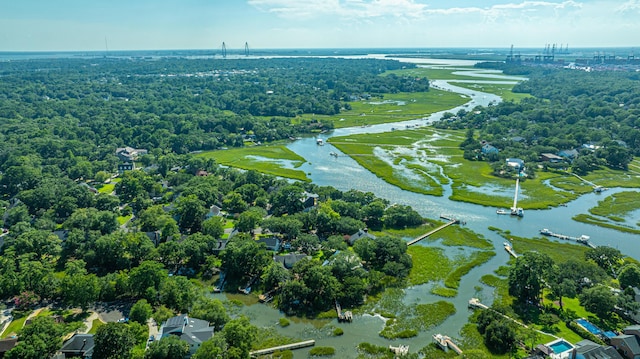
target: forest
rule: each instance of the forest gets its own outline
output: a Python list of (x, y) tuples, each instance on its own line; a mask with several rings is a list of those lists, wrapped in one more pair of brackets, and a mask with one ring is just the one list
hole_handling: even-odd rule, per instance
[[(445, 114), (446, 120), (435, 125), (442, 128), (468, 129), (468, 139), (460, 145), (465, 151), (465, 158), (492, 161), (496, 174), (503, 167), (505, 158), (520, 158), (527, 162), (539, 162), (541, 153), (559, 154), (563, 151), (576, 150), (576, 158), (564, 158), (575, 173), (584, 174), (601, 166), (607, 166), (614, 169), (625, 169), (635, 156), (640, 155), (640, 77), (636, 72), (618, 72), (612, 71), (590, 72), (554, 68), (514, 67), (502, 64), (496, 66), (509, 74), (525, 75), (530, 79), (516, 85), (512, 91), (534, 95), (519, 102), (506, 101), (486, 108), (478, 108), (470, 111), (462, 110), (456, 114)], [(499, 153), (481, 154), (482, 140), (497, 148)], [(567, 163), (559, 163), (557, 167), (567, 167)], [(482, 68), (488, 65), (479, 64)]]

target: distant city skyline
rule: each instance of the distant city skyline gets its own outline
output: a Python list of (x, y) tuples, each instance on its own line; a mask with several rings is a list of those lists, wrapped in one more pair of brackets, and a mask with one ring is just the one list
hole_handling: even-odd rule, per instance
[(0, 3), (0, 51), (103, 51), (108, 46), (109, 50), (218, 49), (224, 41), (228, 49), (242, 49), (246, 43), (257, 49), (326, 48), (429, 48), (466, 47), (507, 48), (512, 44), (517, 48), (542, 48), (549, 43), (572, 48), (589, 47), (640, 47), (640, 0), (569, 0), (565, 1), (469, 0), (110, 0), (98, 1), (76, 0), (5, 0)]

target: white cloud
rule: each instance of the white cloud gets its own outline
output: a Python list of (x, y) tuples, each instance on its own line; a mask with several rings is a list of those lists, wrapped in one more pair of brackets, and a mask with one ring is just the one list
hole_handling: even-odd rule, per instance
[[(515, 3), (499, 4), (483, 7), (474, 6), (466, 7), (451, 7), (435, 8), (417, 0), (248, 0), (249, 4), (263, 11), (273, 13), (285, 18), (305, 20), (313, 17), (330, 16), (335, 16), (345, 19), (363, 19), (389, 17), (415, 19), (420, 19), (427, 16), (444, 15), (462, 15), (473, 14), (489, 18), (510, 17), (526, 14), (558, 14), (564, 11), (576, 10), (582, 8), (582, 4), (573, 0), (561, 1), (523, 1)], [(638, 6), (638, 0), (629, 0), (629, 7)]]

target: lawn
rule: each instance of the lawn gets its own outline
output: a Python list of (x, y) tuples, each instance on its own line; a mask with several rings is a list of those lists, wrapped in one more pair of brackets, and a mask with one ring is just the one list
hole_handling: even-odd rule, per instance
[(310, 181), (304, 172), (296, 169), (305, 163), (305, 159), (296, 154), (283, 145), (265, 145), (258, 146), (235, 148), (224, 150), (210, 151), (197, 154), (198, 157), (214, 158), (217, 163), (228, 166), (248, 170), (252, 170), (281, 177), (295, 179), (303, 181)]
[(118, 216), (117, 219), (118, 222), (121, 226), (125, 224), (134, 217), (132, 216), (134, 215), (128, 215), (126, 216)]
[(103, 193), (108, 194), (112, 193), (115, 189), (115, 187), (116, 183), (112, 181), (111, 183), (104, 184), (99, 187), (98, 190), (99, 193)]
[(92, 325), (90, 330), (89, 330), (88, 334), (94, 334), (97, 332), (98, 328), (106, 324), (101, 320), (98, 318), (97, 318), (92, 321)]
[[(7, 338), (18, 333), (22, 328), (23, 327), (26, 320), (30, 313), (31, 312), (26, 312), (23, 314), (25, 315), (18, 318), (14, 318), (14, 320), (7, 326), (5, 330), (2, 334), (2, 339)], [(17, 315), (16, 311), (15, 310), (12, 314)]]

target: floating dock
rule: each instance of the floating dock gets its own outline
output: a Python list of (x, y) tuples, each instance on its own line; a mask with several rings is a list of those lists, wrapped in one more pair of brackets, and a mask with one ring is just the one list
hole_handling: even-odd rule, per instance
[(454, 343), (450, 337), (440, 334), (434, 334), (433, 337), (434, 341), (442, 350), (446, 352), (450, 349), (457, 353), (458, 355), (462, 354), (462, 350)]
[(597, 247), (593, 244), (589, 242), (590, 237), (586, 235), (582, 235), (579, 237), (570, 236), (552, 232), (546, 228), (539, 230), (539, 232), (543, 235), (553, 237), (565, 240), (570, 240), (575, 241), (578, 243), (588, 246), (592, 248), (596, 248)]
[(308, 340), (306, 341), (300, 342), (284, 345), (268, 348), (250, 352), (250, 357), (258, 357), (264, 355), (271, 354), (277, 351), (293, 350), (298, 349), (309, 347), (315, 345), (315, 340)]

